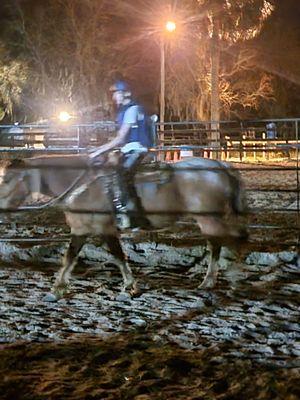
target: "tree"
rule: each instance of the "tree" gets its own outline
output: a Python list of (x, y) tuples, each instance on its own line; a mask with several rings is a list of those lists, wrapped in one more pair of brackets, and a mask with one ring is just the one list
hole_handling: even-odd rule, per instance
[(261, 33), (256, 39), (254, 44), (257, 54), (257, 64), (261, 70), (265, 71), (273, 77), (272, 85), (276, 101), (266, 103), (260, 110), (260, 116), (270, 115), (273, 118), (291, 117), (294, 118), (299, 115), (299, 106), (300, 96), (299, 86), (300, 78), (300, 59), (296, 56), (300, 51), (300, 28), (299, 23), (300, 7), (300, 3), (293, 0), (284, 0), (286, 1), (275, 0), (276, 7), (271, 19), (267, 20)]
[(26, 61), (16, 53), (13, 51), (14, 47), (14, 39), (11, 35), (11, 30), (8, 21), (10, 16), (7, 7), (7, 3), (4, 1), (0, 3), (0, 14), (2, 18), (0, 26), (0, 121), (4, 119), (16, 121), (19, 117), (18, 110), (20, 107), (22, 99), (22, 94), (26, 85), (28, 77), (28, 67)]
[(45, 0), (41, 1), (25, 0), (16, 0), (10, 5), (11, 19), (10, 24), (12, 28), (11, 37), (17, 36), (18, 51), (27, 61), (31, 77), (23, 96), (25, 112), (33, 117), (50, 117), (62, 105), (67, 105), (76, 110), (81, 110), (97, 104), (107, 109), (107, 90), (108, 83), (114, 70), (114, 50), (109, 47), (108, 29), (109, 17), (106, 7), (107, 1), (92, 0)]
[(14, 120), (19, 119), (15, 112), (20, 103), (22, 92), (25, 86), (28, 77), (27, 72), (27, 67), (25, 63), (21, 60), (15, 59), (11, 59), (5, 50), (5, 49), (2, 45), (0, 48), (0, 116), (0, 120), (3, 120), (6, 115), (10, 118)]
[[(168, 8), (160, 0), (117, 0), (113, 2), (105, 0), (16, 0), (1, 0), (0, 9), (5, 4), (8, 10), (0, 25), (0, 36), (5, 44), (6, 57), (2, 57), (1, 64), (17, 77), (23, 77), (20, 81), (11, 78), (6, 80), (16, 84), (15, 99), (11, 98), (10, 106), (5, 105), (7, 112), (15, 113), (21, 101), (23, 113), (33, 118), (52, 115), (60, 104), (70, 103), (70, 107), (81, 110), (99, 103), (104, 111), (108, 108), (107, 89), (114, 76), (122, 76), (130, 80), (138, 93), (149, 102), (157, 97), (160, 82), (159, 63), (159, 40), (164, 18), (172, 12), (178, 20), (178, 35), (167, 43), (166, 54), (166, 99), (167, 115), (171, 118), (207, 120), (237, 117), (252, 117), (272, 110), (274, 89), (285, 99), (284, 78), (274, 78), (271, 72), (272, 58), (268, 65), (262, 65), (267, 59), (259, 49), (257, 37), (272, 13), (271, 0), (186, 0), (172, 3), (178, 7)], [(281, 70), (285, 70), (286, 64), (282, 62)], [(14, 67), (10, 67), (12, 61), (17, 63)], [(280, 2), (276, 0), (277, 7)]]
[[(181, 110), (180, 114), (184, 118), (210, 119), (217, 121), (222, 118), (236, 116), (242, 117), (248, 110), (257, 108), (263, 99), (272, 99), (271, 75), (258, 69), (256, 65), (256, 52), (249, 44), (258, 35), (263, 26), (264, 22), (270, 15), (273, 8), (268, 0), (198, 0), (196, 5), (193, 1), (193, 13), (198, 13), (199, 19), (190, 23), (198, 25), (188, 34), (195, 37), (193, 42), (189, 44), (192, 50), (189, 54), (185, 47), (181, 49), (189, 60), (185, 62), (193, 67), (186, 70), (183, 81), (181, 67), (174, 67), (178, 52), (174, 51), (174, 56), (168, 59), (173, 66), (169, 78), (169, 86), (167, 90), (169, 108), (177, 113)], [(180, 93), (185, 100), (186, 106), (184, 110), (178, 103), (174, 104), (173, 99), (179, 100), (175, 93)], [(186, 79), (186, 75), (191, 72), (190, 79)], [(191, 92), (196, 93), (196, 96), (190, 97)]]

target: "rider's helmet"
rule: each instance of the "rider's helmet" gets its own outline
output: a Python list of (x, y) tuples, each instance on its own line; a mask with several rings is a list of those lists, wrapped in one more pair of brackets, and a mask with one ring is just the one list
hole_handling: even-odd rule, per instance
[(117, 91), (121, 91), (125, 93), (128, 93), (129, 97), (131, 95), (131, 91), (130, 87), (127, 82), (121, 80), (117, 80), (110, 88), (110, 91), (113, 92)]

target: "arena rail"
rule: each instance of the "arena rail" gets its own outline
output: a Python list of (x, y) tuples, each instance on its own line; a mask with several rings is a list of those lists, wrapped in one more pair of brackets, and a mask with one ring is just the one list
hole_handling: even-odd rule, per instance
[[(274, 158), (274, 153), (281, 154), (281, 158), (290, 158), (295, 156), (298, 151), (299, 137), (299, 126), (300, 118), (285, 119), (234, 121), (173, 121), (155, 124), (153, 131), (155, 145), (154, 149), (158, 152), (158, 160), (174, 161), (187, 156), (200, 156), (230, 160), (264, 160), (268, 158)], [(117, 125), (112, 121), (95, 121), (88, 124), (28, 124), (0, 125), (0, 153), (17, 153), (22, 152), (23, 157), (35, 153), (60, 153), (64, 152), (73, 153), (84, 152), (89, 147), (99, 146), (114, 136)]]

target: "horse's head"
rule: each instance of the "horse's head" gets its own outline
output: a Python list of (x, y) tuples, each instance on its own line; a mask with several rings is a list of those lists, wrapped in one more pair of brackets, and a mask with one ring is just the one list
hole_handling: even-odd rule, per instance
[(23, 204), (30, 195), (30, 189), (27, 181), (27, 177), (26, 170), (22, 169), (23, 162), (15, 162), (10, 165), (2, 167), (0, 169), (0, 208), (15, 208)]

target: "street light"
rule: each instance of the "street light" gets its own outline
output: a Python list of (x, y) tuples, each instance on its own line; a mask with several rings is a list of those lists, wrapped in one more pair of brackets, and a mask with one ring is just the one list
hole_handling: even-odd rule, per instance
[(58, 116), (58, 119), (62, 122), (67, 122), (73, 117), (68, 113), (70, 112), (65, 111), (61, 111)]
[(173, 21), (169, 20), (168, 22), (167, 20), (165, 27), (168, 32), (174, 32), (176, 29), (176, 23)]
[[(164, 33), (173, 33), (176, 29), (176, 24), (173, 20), (168, 20), (165, 24), (164, 30), (161, 35), (160, 50), (160, 131), (164, 131), (165, 111), (165, 37)], [(163, 141), (163, 134), (161, 138)]]

